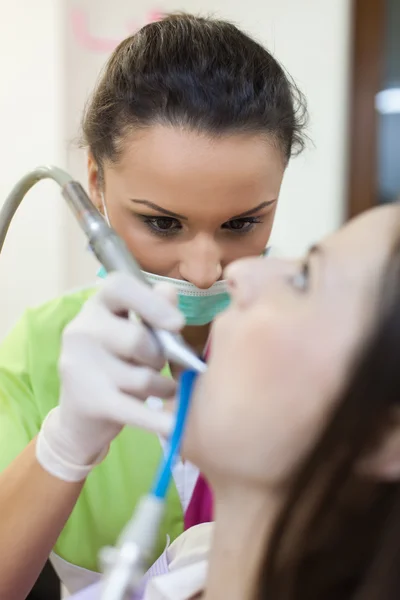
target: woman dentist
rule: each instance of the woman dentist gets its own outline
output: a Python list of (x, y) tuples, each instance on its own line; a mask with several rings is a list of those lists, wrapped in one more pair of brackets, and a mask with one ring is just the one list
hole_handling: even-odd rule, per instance
[[(156, 325), (175, 331), (182, 329), (183, 337), (200, 355), (208, 339), (210, 322), (229, 302), (222, 277), (223, 268), (237, 258), (261, 255), (268, 243), (284, 172), (291, 156), (302, 148), (301, 130), (305, 113), (300, 96), (277, 61), (262, 47), (231, 24), (179, 14), (147, 26), (121, 43), (110, 59), (83, 119), (83, 132), (88, 151), (89, 191), (93, 202), (105, 214), (153, 281), (173, 283), (182, 313), (163, 298), (121, 276), (110, 277), (98, 295), (93, 288), (66, 295), (27, 312), (0, 347), (0, 513), (5, 516), (0, 523), (0, 597), (15, 600), (25, 598), (49, 555), (62, 581), (72, 593), (99, 579), (97, 556), (102, 546), (113, 544), (140, 497), (147, 492), (163, 451), (159, 437), (170, 430), (171, 418), (167, 411), (152, 411), (143, 402), (149, 397), (168, 399), (175, 394), (175, 372), (163, 367), (163, 362), (144, 327), (121, 317), (130, 309)], [(177, 465), (156, 553), (162, 553), (167, 535), (174, 540), (181, 532), (199, 472), (187, 462)]]

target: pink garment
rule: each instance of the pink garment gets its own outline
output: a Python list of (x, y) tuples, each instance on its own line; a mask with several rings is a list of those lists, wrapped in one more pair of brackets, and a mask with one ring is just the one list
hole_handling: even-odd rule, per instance
[(184, 517), (184, 529), (186, 530), (196, 525), (213, 521), (213, 499), (211, 490), (204, 477), (200, 474), (193, 492), (193, 494)]
[[(184, 518), (184, 530), (199, 524), (210, 522), (213, 520), (213, 499), (211, 490), (208, 484), (202, 475), (200, 473)], [(211, 336), (209, 336), (205, 348), (203, 355), (203, 359), (207, 362), (210, 353), (211, 343)]]

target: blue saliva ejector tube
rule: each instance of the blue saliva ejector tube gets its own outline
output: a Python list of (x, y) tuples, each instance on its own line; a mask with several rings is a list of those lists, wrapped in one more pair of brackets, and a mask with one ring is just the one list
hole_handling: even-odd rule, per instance
[(149, 565), (157, 539), (160, 526), (164, 513), (165, 500), (172, 477), (172, 469), (179, 453), (188, 414), (193, 386), (197, 376), (195, 371), (185, 371), (181, 376), (177, 412), (175, 426), (166, 451), (155, 479), (152, 491), (140, 501), (131, 519), (121, 534), (116, 547), (103, 549), (101, 557), (105, 572), (101, 600), (129, 600), (133, 592), (137, 590), (140, 585)]

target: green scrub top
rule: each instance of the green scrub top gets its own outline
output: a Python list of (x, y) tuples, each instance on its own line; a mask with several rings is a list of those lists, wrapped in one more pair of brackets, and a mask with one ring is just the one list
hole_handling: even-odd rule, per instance
[[(94, 293), (95, 289), (91, 288), (62, 296), (38, 308), (27, 310), (19, 322), (0, 346), (0, 470), (4, 470), (37, 434), (46, 416), (58, 403), (60, 385), (57, 367), (63, 329), (77, 314), (87, 299)], [(76, 505), (57, 542), (54, 551), (58, 556), (72, 564), (93, 571), (98, 571), (98, 553), (103, 546), (114, 544), (121, 530), (129, 519), (140, 497), (149, 491), (162, 454), (161, 446), (157, 436), (135, 428), (125, 427), (113, 442), (106, 458), (88, 477)], [(164, 521), (161, 527), (155, 559), (164, 549), (167, 535), (173, 540), (183, 531), (183, 513), (176, 487), (172, 484), (169, 493)]]

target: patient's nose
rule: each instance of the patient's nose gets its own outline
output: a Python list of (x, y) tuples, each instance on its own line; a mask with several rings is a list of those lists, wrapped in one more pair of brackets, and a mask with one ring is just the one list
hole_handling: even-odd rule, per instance
[(259, 257), (244, 259), (237, 261), (226, 268), (224, 276), (228, 280), (229, 290), (233, 301), (242, 307), (246, 306), (257, 300), (261, 296), (273, 290), (276, 285), (281, 285), (296, 273), (298, 266), (298, 262), (276, 258), (269, 258)]

